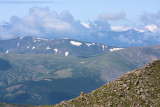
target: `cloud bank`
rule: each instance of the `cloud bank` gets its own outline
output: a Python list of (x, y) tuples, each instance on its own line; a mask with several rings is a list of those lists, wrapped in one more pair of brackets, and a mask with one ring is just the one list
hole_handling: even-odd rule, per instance
[[(64, 11), (60, 13), (55, 12), (57, 11), (52, 11), (48, 8), (35, 7), (31, 7), (28, 14), (22, 18), (16, 16), (12, 16), (8, 22), (4, 22), (0, 24), (0, 39), (8, 39), (16, 37), (25, 36), (35, 36), (39, 37), (56, 38), (70, 38), (92, 42), (96, 42), (116, 46), (140, 46), (150, 42), (150, 45), (155, 43), (159, 43), (160, 41), (160, 24), (159, 22), (160, 18), (159, 14), (160, 12), (153, 14), (146, 13), (141, 16), (141, 19), (143, 23), (144, 23), (140, 28), (136, 28), (132, 26), (112, 26), (107, 22), (111, 20), (113, 21), (126, 19), (126, 13), (122, 12), (115, 14), (101, 14), (98, 19), (94, 21), (90, 21), (83, 23), (78, 20), (75, 20), (73, 16), (67, 11)], [(147, 17), (146, 20), (144, 17)], [(134, 30), (130, 30), (131, 29), (135, 29)], [(127, 32), (128, 29), (129, 31)], [(123, 44), (121, 45), (118, 44)]]
[(67, 36), (72, 38), (76, 36), (78, 38), (86, 36), (90, 34), (91, 32), (99, 30), (101, 31), (108, 30), (110, 27), (109, 23), (107, 21), (97, 20), (93, 22), (89, 22), (87, 28), (84, 24), (77, 20), (75, 20), (73, 16), (67, 11), (63, 11), (62, 13), (58, 14), (58, 13), (54, 11), (50, 11), (49, 8), (46, 8), (34, 7), (29, 10), (29, 14), (26, 16), (22, 18), (16, 17), (18, 16), (13, 16), (11, 17), (9, 22), (6, 22), (2, 24), (0, 30), (5, 30), (5, 32), (3, 32), (0, 34), (0, 38), (4, 39), (10, 36), (12, 37), (17, 36), (52, 36), (59, 37), (59, 38)]
[(160, 26), (160, 11), (158, 11), (158, 12), (153, 14), (146, 12), (144, 12), (141, 16), (141, 18), (140, 18), (142, 22), (146, 25), (150, 24), (154, 24)]

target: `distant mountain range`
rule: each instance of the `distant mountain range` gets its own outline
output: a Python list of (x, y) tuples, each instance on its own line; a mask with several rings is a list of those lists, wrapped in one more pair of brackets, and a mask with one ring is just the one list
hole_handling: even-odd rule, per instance
[[(48, 38), (50, 41), (50, 43), (52, 39), (55, 39), (51, 42), (55, 41), (59, 41), (59, 42), (64, 40), (64, 42), (67, 40), (63, 39), (59, 40), (56, 38), (72, 38), (71, 40), (75, 41), (80, 40), (77, 42), (83, 42), (81, 41), (89, 42), (89, 44), (95, 43), (103, 45), (103, 44), (108, 46), (123, 47), (135, 47), (156, 45), (156, 44), (160, 43), (159, 34), (160, 33), (155, 32), (147, 31), (149, 30), (143, 31), (142, 31), (135, 29), (131, 29), (124, 31), (118, 31), (108, 30), (104, 29), (99, 31), (98, 29), (98, 32), (95, 28), (95, 30), (89, 32), (83, 35), (81, 34), (79, 35), (77, 34), (73, 36), (74, 35), (63, 35), (63, 33), (60, 35), (55, 34), (57, 33), (53, 33), (49, 35), (43, 35), (42, 38)], [(35, 38), (34, 38), (35, 40), (39, 36), (33, 35), (27, 35), (30, 36), (35, 36)], [(4, 26), (4, 29), (10, 29), (10, 27)], [(19, 37), (20, 35), (16, 34), (18, 35), (13, 35), (13, 37)], [(40, 42), (40, 38), (36, 41)], [(14, 45), (17, 46), (17, 43)], [(84, 44), (81, 46), (85, 46)], [(18, 42), (19, 40), (15, 41)], [(0, 40), (2, 39), (1, 37)], [(46, 48), (45, 46), (44, 49)]]
[[(68, 55), (67, 57), (63, 54), (64, 55), (46, 54), (26, 54), (6, 53), (6, 47), (4, 53), (0, 54), (0, 70), (0, 92), (2, 92), (0, 95), (0, 102), (14, 103), (19, 104), (44, 105), (50, 105), (54, 104), (59, 103), (64, 100), (68, 100), (77, 96), (83, 91), (83, 92), (87, 93), (99, 87), (107, 82), (112, 81), (119, 77), (123, 74), (127, 72), (143, 66), (151, 61), (156, 59), (160, 59), (160, 45), (154, 45), (156, 46), (143, 47), (139, 47), (127, 48), (116, 51), (109, 52), (102, 54), (91, 56), (78, 56)], [(37, 42), (33, 42), (34, 38), (31, 37), (30, 40), (31, 43), (36, 43), (40, 45), (38, 39), (34, 40)], [(81, 43), (74, 40), (69, 40), (68, 42), (70, 46), (79, 47), (72, 44), (71, 41)], [(18, 46), (26, 48), (28, 44), (23, 46), (20, 41)], [(9, 45), (11, 46), (17, 47), (17, 41), (13, 44), (15, 45)], [(30, 50), (35, 46), (35, 50), (37, 45), (31, 45), (32, 47)], [(26, 38), (20, 38), (15, 40), (21, 40)], [(44, 50), (49, 46), (46, 44)], [(42, 40), (42, 44), (46, 40)], [(6, 41), (2, 43), (7, 43)], [(54, 50), (55, 48), (51, 49)]]
[[(111, 46), (120, 47), (131, 47), (144, 46), (148, 46), (155, 45), (159, 43), (160, 43), (159, 34), (157, 33), (152, 32), (148, 31), (146, 31), (142, 32), (134, 29), (128, 29), (130, 30), (122, 31), (111, 31), (113, 30), (106, 31), (106, 30), (91, 32), (91, 34), (90, 35), (78, 36), (78, 35), (70, 37), (70, 36), (67, 37), (71, 38), (75, 38), (73, 39), (89, 42), (98, 43), (107, 45)], [(51, 38), (56, 38), (59, 36), (54, 36), (54, 34), (50, 36), (43, 36), (45, 37), (53, 39)], [(63, 36), (66, 37), (68, 36)]]
[(26, 54), (54, 54), (68, 56), (68, 55), (81, 56), (87, 56), (100, 54), (108, 52), (110, 52), (121, 49), (122, 48), (116, 48), (112, 46), (105, 45), (96, 43), (92, 43), (79, 41), (67, 38), (61, 39), (47, 39), (35, 37), (31, 37), (27, 36), (29, 37), (24, 37), (16, 38), (8, 40), (1, 40), (0, 43), (0, 52), (3, 53), (9, 53)]
[(100, 43), (102, 44), (106, 44), (111, 46), (124, 47), (146, 46), (154, 45), (160, 43), (159, 39), (158, 38), (158, 34), (147, 31), (145, 32), (140, 32), (136, 30), (132, 29), (125, 31), (112, 31), (96, 32), (91, 35), (92, 36), (88, 36), (84, 39), (79, 39), (82, 40), (86, 40), (92, 42)]

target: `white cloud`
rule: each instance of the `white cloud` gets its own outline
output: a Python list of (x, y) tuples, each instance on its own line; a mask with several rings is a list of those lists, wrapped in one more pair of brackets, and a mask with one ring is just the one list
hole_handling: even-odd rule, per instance
[(35, 7), (31, 8), (28, 15), (23, 18), (20, 18), (16, 16), (11, 17), (10, 22), (5, 23), (6, 26), (9, 26), (9, 28), (10, 29), (6, 30), (1, 25), (1, 29), (6, 31), (1, 33), (6, 33), (1, 35), (5, 35), (7, 37), (1, 36), (0, 36), (1, 38), (5, 38), (10, 36), (8, 35), (25, 36), (41, 36), (56, 35), (61, 36), (59, 35), (65, 36), (69, 35), (72, 36), (78, 34), (83, 34), (87, 28), (82, 25), (79, 21), (74, 20), (74, 19), (71, 14), (67, 11), (62, 12), (61, 14), (57, 14), (55, 11), (51, 11), (47, 8), (46, 8)]
[(133, 44), (141, 44), (143, 40), (141, 39), (135, 38), (133, 39), (132, 37), (132, 39), (128, 37), (124, 36), (126, 35), (120, 34), (122, 35), (119, 35), (117, 39), (122, 42), (124, 43)]
[(146, 31), (146, 30), (150, 30), (149, 31), (151, 30), (144, 28), (147, 26), (140, 28), (135, 28), (132, 26), (111, 26), (111, 30), (114, 31), (126, 31), (132, 29), (136, 30), (137, 31), (142, 33)]
[(0, 39), (8, 39), (16, 37), (15, 36), (11, 34), (6, 30), (2, 29), (2, 27), (0, 27)]
[[(147, 16), (149, 17), (154, 16), (154, 18), (157, 21), (151, 24), (146, 24), (142, 26), (137, 27), (127, 26), (114, 26), (110, 27), (110, 25), (107, 20), (116, 20), (125, 19), (126, 16), (124, 12), (122, 12), (115, 14), (101, 14), (99, 19), (92, 22), (81, 23), (80, 21), (74, 19), (74, 18), (68, 11), (64, 11), (60, 13), (58, 13), (54, 11), (49, 10), (49, 8), (32, 7), (29, 12), (30, 13), (22, 18), (20, 18), (16, 16), (11, 16), (10, 21), (6, 22), (2, 25), (0, 25), (0, 39), (7, 39), (12, 38), (18, 36), (51, 36), (51, 38), (57, 37), (62, 38), (70, 38), (89, 41), (93, 40), (92, 42), (106, 41), (111, 39), (116, 40), (116, 39), (120, 41), (121, 43), (136, 44), (140, 44), (144, 42), (144, 41), (148, 41), (152, 40), (153, 42), (155, 41), (159, 41), (160, 39), (160, 29), (158, 23), (157, 25), (158, 19), (158, 12), (155, 16), (154, 14)], [(127, 34), (121, 35), (118, 33), (114, 35), (111, 35), (111, 34), (107, 32), (111, 30), (116, 31), (126, 31), (130, 29), (134, 29), (137, 31), (142, 32), (145, 34), (141, 34), (137, 33), (137, 35)], [(147, 31), (151, 31), (152, 32), (147, 32)], [(147, 21), (150, 22), (152, 21)]]
[(160, 28), (157, 27), (159, 26), (153, 25), (146, 25), (145, 28), (146, 29), (152, 32), (160, 32)]
[(130, 29), (132, 29), (132, 27), (130, 26), (124, 27), (126, 26), (111, 26), (111, 30), (116, 31), (126, 31)]
[(103, 13), (99, 15), (99, 18), (105, 20), (121, 20), (126, 18), (126, 16), (125, 12), (122, 12), (118, 13), (113, 13), (115, 14), (111, 13)]
[(105, 32), (110, 30), (110, 23), (109, 25), (108, 21), (104, 20), (95, 20), (92, 24), (92, 22), (89, 23), (91, 31), (96, 32)]
[[(22, 18), (20, 18), (16, 16), (12, 16), (10, 19), (10, 21), (5, 23), (6, 26), (8, 27), (7, 30), (5, 30), (5, 28), (1, 26), (1, 29), (6, 31), (4, 32), (2, 32), (2, 36), (0, 36), (0, 38), (3, 38), (9, 37), (9, 35), (20, 36), (46, 36), (63, 37), (81, 39), (79, 38), (84, 38), (91, 35), (91, 33), (95, 32), (99, 32), (106, 31), (110, 30), (110, 25), (107, 21), (103, 20), (95, 20), (94, 22), (82, 23), (79, 21), (74, 19), (74, 18), (68, 11), (64, 11), (59, 14), (58, 13), (54, 11), (50, 11), (49, 8), (33, 7), (29, 9), (29, 14), (25, 16)], [(5, 35), (7, 37), (4, 37), (4, 35)], [(3, 35), (3, 33), (5, 33), (5, 34)]]
[(58, 19), (50, 19), (52, 20), (48, 19), (49, 20), (45, 19), (44, 22), (43, 26), (45, 30), (46, 28), (46, 31), (54, 31), (52, 30), (59, 32), (61, 32), (66, 31), (71, 29), (71, 25), (68, 23)]
[(158, 13), (151, 13), (153, 14), (146, 12), (144, 12), (141, 16), (140, 18), (142, 22), (146, 25), (154, 24), (160, 26), (160, 11), (156, 12)]
[(124, 35), (120, 35), (118, 38), (120, 41), (125, 42), (129, 42), (130, 41), (128, 37), (127, 39)]
[(89, 28), (90, 28), (90, 27), (89, 23), (81, 23), (84, 27)]
[(145, 29), (134, 28), (135, 30), (142, 33), (146, 31)]

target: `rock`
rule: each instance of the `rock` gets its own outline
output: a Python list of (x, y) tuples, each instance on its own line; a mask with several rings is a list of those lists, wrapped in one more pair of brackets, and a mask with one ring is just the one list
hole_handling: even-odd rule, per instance
[(141, 95), (142, 100), (146, 101), (144, 100), (146, 100), (146, 96), (145, 95)]
[(123, 84), (124, 89), (127, 85), (128, 84)]
[(84, 95), (84, 92), (81, 92), (80, 97), (81, 99)]
[(134, 84), (134, 85), (138, 85), (139, 81), (138, 79)]
[(140, 88), (140, 92), (143, 92), (144, 91), (143, 88)]
[(140, 76), (141, 75), (141, 71), (139, 70), (138, 70), (134, 72), (136, 75), (136, 76)]
[(137, 94), (140, 95), (140, 90), (137, 90)]
[(127, 83), (131, 83), (131, 80), (127, 80)]
[(131, 89), (129, 88), (131, 87), (126, 87), (127, 90)]
[(123, 97), (123, 94), (118, 94), (119, 97)]

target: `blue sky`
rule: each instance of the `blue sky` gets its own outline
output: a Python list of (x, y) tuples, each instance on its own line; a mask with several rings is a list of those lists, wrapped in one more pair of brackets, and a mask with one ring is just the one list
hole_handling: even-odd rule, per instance
[[(142, 32), (148, 30), (155, 33), (156, 32), (160, 33), (160, 0), (0, 0), (0, 38), (5, 39), (17, 36), (30, 36), (37, 35), (35, 36), (53, 35), (53, 34), (58, 36), (63, 35), (70, 35), (70, 37), (77, 36), (84, 36), (92, 34), (93, 32), (97, 32), (97, 33), (106, 31), (111, 30), (118, 31), (122, 31), (130, 29), (135, 29)], [(9, 28), (5, 28), (3, 25), (9, 26)]]
[[(135, 24), (136, 24), (140, 17), (142, 13), (146, 12), (151, 13), (155, 13), (160, 10), (160, 5), (159, 7), (160, 1), (160, 0), (38, 0), (37, 3), (25, 3), (25, 1), (30, 1), (28, 0), (18, 0), (20, 1), (24, 1), (24, 3), (18, 4), (11, 4), (16, 0), (0, 0), (1, 1), (14, 1), (11, 3), (6, 3), (0, 4), (0, 21), (4, 21), (2, 20), (8, 21), (12, 15), (18, 16), (21, 17), (25, 16), (28, 14), (29, 8), (31, 8), (34, 6), (45, 7), (49, 7), (50, 9), (55, 11), (59, 13), (65, 10), (69, 11), (73, 16), (76, 20), (80, 20), (81, 22), (85, 22), (89, 20), (92, 21), (97, 19), (100, 14), (105, 13), (112, 13), (117, 14), (115, 13), (125, 12), (126, 16), (126, 20), (121, 20), (114, 22), (116, 21), (111, 21), (109, 22), (113, 25)], [(56, 3), (38, 3), (38, 1), (51, 1)], [(33, 0), (35, 1), (37, 0)]]

